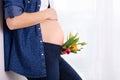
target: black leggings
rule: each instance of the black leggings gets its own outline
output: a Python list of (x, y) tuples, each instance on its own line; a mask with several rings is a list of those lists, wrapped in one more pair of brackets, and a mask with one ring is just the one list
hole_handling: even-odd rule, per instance
[(47, 77), (43, 78), (26, 78), (29, 80), (83, 80), (81, 78), (71, 66), (60, 56), (61, 46), (59, 45), (54, 44), (50, 43), (45, 43), (44, 41), (43, 45), (44, 43), (45, 54), (46, 62), (47, 68), (46, 66), (47, 72)]

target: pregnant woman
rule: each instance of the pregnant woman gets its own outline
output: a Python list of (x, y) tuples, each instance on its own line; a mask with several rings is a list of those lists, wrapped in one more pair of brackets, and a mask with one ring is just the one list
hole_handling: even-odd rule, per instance
[(81, 78), (71, 66), (60, 56), (63, 43), (64, 39), (64, 34), (57, 20), (57, 16), (56, 11), (52, 8), (50, 8), (50, 1), (48, 0), (3, 0), (4, 2), (4, 43), (5, 63), (5, 71), (9, 71), (10, 70), (15, 72), (24, 76), (29, 80), (82, 80)]

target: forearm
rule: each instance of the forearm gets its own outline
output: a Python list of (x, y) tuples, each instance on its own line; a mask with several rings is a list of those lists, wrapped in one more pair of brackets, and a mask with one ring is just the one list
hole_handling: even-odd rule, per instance
[(9, 29), (14, 30), (15, 29), (24, 28), (34, 25), (38, 24), (42, 22), (47, 19), (47, 17), (44, 12), (39, 12), (29, 13), (25, 13), (25, 12), (19, 16), (17, 16), (13, 18), (7, 18), (6, 21), (9, 28)]

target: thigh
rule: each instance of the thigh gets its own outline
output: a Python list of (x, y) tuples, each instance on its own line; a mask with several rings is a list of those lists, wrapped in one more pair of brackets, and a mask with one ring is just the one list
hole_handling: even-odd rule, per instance
[(61, 49), (60, 46), (54, 44), (48, 43), (44, 43), (45, 57), (46, 61), (47, 75), (48, 80), (59, 80), (59, 63), (60, 49)]
[(60, 57), (59, 65), (60, 69), (60, 80), (83, 80), (81, 78), (75, 70), (62, 58)]
[(48, 53), (46, 56), (46, 62), (47, 74), (48, 80), (59, 80), (59, 60), (57, 58), (56, 59), (54, 55)]

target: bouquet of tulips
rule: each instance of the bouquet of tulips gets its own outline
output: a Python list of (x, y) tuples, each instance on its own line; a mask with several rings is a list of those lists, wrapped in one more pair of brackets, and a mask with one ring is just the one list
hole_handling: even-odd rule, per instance
[(78, 36), (78, 33), (74, 34), (73, 34), (71, 31), (67, 37), (67, 41), (63, 44), (62, 49), (62, 54), (68, 54), (73, 53), (77, 53), (77, 51), (79, 51), (84, 48), (82, 46), (86, 45), (86, 43), (85, 42), (81, 42)]

